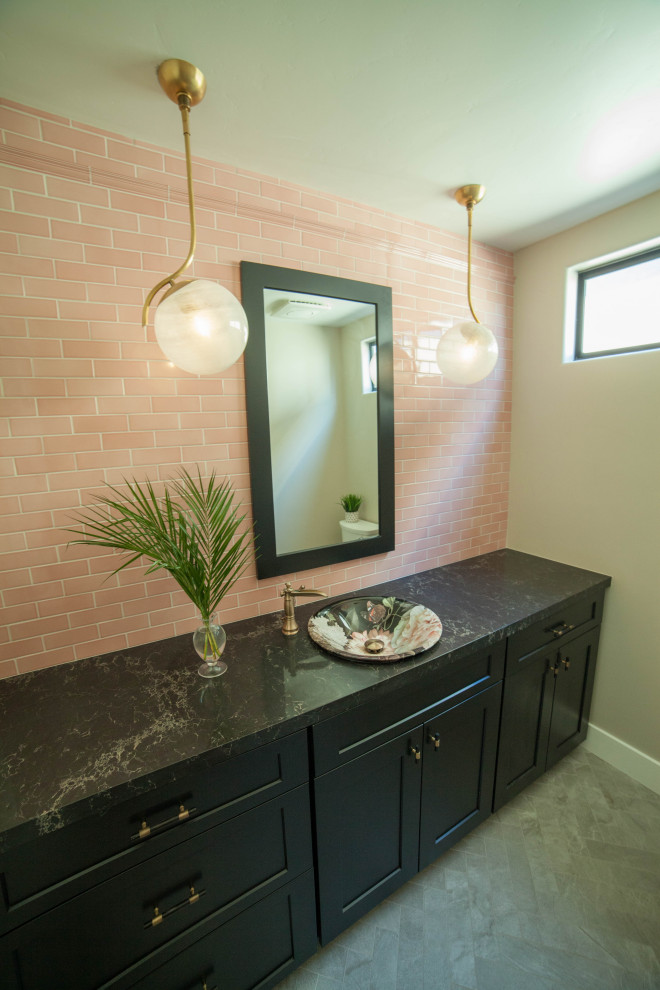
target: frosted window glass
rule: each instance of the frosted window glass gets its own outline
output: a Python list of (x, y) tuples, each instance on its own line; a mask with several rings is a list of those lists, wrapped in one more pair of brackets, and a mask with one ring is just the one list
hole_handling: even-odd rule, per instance
[(606, 352), (618, 352), (639, 348), (660, 346), (660, 256), (636, 263), (632, 258), (628, 265), (598, 274), (582, 273), (584, 294), (581, 342), (578, 341), (578, 356), (586, 356)]

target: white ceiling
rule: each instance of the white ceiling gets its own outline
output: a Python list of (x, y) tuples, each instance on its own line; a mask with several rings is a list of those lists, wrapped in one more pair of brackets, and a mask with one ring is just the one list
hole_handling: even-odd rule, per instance
[(0, 10), (0, 72), (3, 97), (151, 143), (182, 150), (179, 113), (158, 87), (154, 68), (167, 57), (179, 57), (197, 64), (207, 76), (208, 93), (192, 115), (192, 154), (281, 178), (461, 233), (465, 232), (465, 211), (450, 196), (455, 187), (472, 181), (486, 184), (488, 194), (475, 213), (475, 238), (513, 250), (660, 188), (660, 0), (264, 0), (65, 0), (3, 0)]

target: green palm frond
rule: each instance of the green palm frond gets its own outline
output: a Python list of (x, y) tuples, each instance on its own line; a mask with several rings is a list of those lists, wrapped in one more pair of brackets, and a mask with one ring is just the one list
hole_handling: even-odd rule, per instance
[(76, 536), (70, 543), (112, 548), (129, 556), (110, 573), (116, 574), (143, 556), (150, 561), (146, 574), (162, 569), (168, 571), (199, 610), (205, 622), (218, 607), (224, 596), (243, 572), (252, 558), (251, 534), (239, 529), (245, 518), (235, 500), (235, 494), (228, 479), (218, 481), (214, 471), (205, 482), (198, 468), (196, 478), (183, 469), (179, 478), (166, 482), (163, 494), (158, 495), (150, 481), (125, 480), (124, 490), (108, 485), (110, 494), (97, 496), (97, 503), (78, 512), (75, 517), (76, 527), (66, 530)]

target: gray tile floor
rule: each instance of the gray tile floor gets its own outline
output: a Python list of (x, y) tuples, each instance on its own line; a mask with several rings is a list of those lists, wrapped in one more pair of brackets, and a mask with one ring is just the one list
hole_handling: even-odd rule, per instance
[(277, 990), (584, 990), (657, 990), (660, 986), (660, 797), (580, 747), (418, 876), (323, 949), (280, 985)]

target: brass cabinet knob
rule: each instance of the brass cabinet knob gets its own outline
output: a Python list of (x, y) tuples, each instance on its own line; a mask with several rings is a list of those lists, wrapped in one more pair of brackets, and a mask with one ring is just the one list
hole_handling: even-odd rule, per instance
[(419, 762), (421, 759), (421, 750), (416, 746), (410, 746), (410, 754), (414, 756), (416, 762)]
[(433, 744), (435, 750), (438, 750), (440, 747), (440, 734), (436, 732), (436, 733), (428, 735), (428, 742)]

